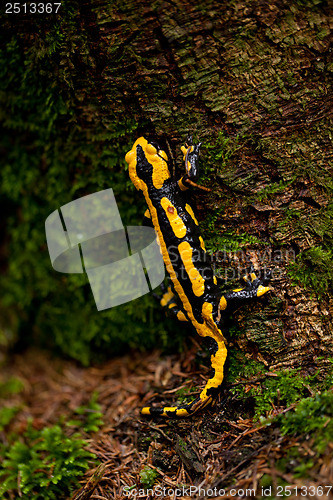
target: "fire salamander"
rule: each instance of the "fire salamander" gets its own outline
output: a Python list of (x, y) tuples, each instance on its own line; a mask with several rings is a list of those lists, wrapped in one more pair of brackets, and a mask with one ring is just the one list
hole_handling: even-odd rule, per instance
[[(172, 287), (162, 287), (162, 305), (173, 311), (179, 320), (191, 322), (199, 335), (206, 339), (211, 356), (212, 377), (208, 381), (198, 397), (185, 404), (163, 408), (145, 407), (140, 411), (144, 415), (171, 417), (188, 417), (212, 402), (218, 393), (223, 380), (224, 367), (227, 355), (226, 342), (220, 327), (221, 315), (226, 311), (230, 312), (249, 299), (265, 294), (270, 289), (255, 274), (252, 268), (245, 287), (222, 294), (219, 288), (211, 266), (207, 258), (204, 242), (199, 229), (198, 222), (191, 207), (186, 199), (185, 192), (191, 185), (195, 185), (199, 175), (199, 152), (201, 144), (192, 144), (191, 138), (187, 147), (181, 147), (184, 157), (186, 174), (178, 181), (170, 176), (167, 154), (156, 144), (141, 137), (134, 144), (132, 148), (126, 155), (125, 159), (129, 166), (129, 175), (136, 188), (142, 191), (148, 206), (145, 218), (156, 230), (164, 262), (172, 282)], [(176, 297), (180, 299), (181, 305), (177, 302)]]

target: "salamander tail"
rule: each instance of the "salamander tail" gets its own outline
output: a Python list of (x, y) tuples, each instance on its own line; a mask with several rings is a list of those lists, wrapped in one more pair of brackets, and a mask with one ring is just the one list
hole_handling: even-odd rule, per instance
[(155, 417), (178, 418), (185, 418), (191, 416), (207, 406), (212, 403), (213, 397), (209, 396), (204, 399), (202, 399), (199, 397), (186, 404), (170, 407), (145, 407), (141, 409), (141, 414), (147, 416)]

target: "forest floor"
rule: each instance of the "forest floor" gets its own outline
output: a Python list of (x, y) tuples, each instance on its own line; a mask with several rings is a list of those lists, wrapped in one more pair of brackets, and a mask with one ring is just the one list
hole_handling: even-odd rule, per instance
[[(82, 488), (77, 490), (71, 498), (77, 500), (93, 499), (152, 498), (219, 498), (223, 499), (258, 498), (330, 498), (330, 491), (320, 489), (333, 483), (333, 466), (331, 445), (308, 470), (306, 478), (297, 477), (294, 470), (303, 462), (311, 461), (316, 455), (311, 448), (311, 440), (282, 435), (278, 426), (252, 420), (253, 404), (249, 398), (241, 400), (225, 392), (214, 407), (188, 419), (178, 420), (153, 420), (140, 416), (139, 409), (154, 397), (154, 403), (171, 404), (183, 389), (202, 387), (210, 371), (204, 366), (194, 368), (197, 345), (178, 355), (162, 355), (157, 351), (147, 354), (135, 352), (94, 367), (84, 368), (74, 362), (51, 358), (46, 352), (31, 350), (14, 356), (8, 366), (2, 369), (2, 379), (14, 377), (23, 381), (23, 391), (9, 397), (5, 404), (19, 406), (20, 410), (5, 432), (24, 433), (30, 420), (34, 428), (39, 429), (77, 418), (76, 409), (88, 404), (93, 394), (97, 392), (103, 423), (97, 432), (84, 434), (88, 450), (97, 456), (91, 467), (80, 480)], [(296, 449), (300, 453), (298, 458), (287, 453)], [(292, 409), (279, 407), (276, 412), (288, 412)], [(69, 434), (76, 430), (70, 427)]]

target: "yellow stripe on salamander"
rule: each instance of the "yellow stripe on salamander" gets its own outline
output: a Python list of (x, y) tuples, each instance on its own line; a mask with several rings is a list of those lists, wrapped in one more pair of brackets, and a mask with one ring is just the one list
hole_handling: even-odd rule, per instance
[(183, 221), (179, 215), (175, 206), (164, 196), (161, 200), (161, 205), (163, 208), (171, 226), (173, 231), (177, 238), (183, 238), (186, 234), (187, 229)]
[(184, 184), (182, 179), (184, 178), (182, 178), (178, 181), (178, 185), (181, 190), (181, 191), (185, 191), (189, 189), (188, 186), (187, 186)]
[(194, 221), (196, 225), (200, 225), (199, 224), (190, 205), (186, 203), (185, 208), (190, 215), (193, 220)]
[(166, 179), (170, 178), (170, 174), (167, 163), (168, 158), (165, 152), (160, 150), (158, 154), (156, 148), (147, 141), (144, 137), (140, 137), (134, 144), (131, 150), (125, 155), (125, 160), (129, 165), (129, 174), (132, 181), (136, 188), (141, 189), (144, 193), (145, 183), (136, 175), (136, 149), (139, 144), (142, 148), (148, 161), (153, 166), (152, 180), (155, 188), (160, 189)]
[(199, 236), (200, 245), (203, 251), (204, 250), (206, 252), (204, 241), (202, 237), (203, 236)]
[(164, 151), (159, 151), (159, 155), (156, 154), (150, 157), (147, 154), (147, 160), (154, 166), (153, 171), (152, 178), (153, 184), (156, 189), (160, 189), (163, 185), (164, 181), (170, 177), (170, 173), (167, 164), (168, 157)]
[(179, 310), (181, 311), (178, 311), (177, 315), (177, 319), (180, 321), (188, 321), (188, 320), (183, 312), (184, 311)]
[(160, 302), (161, 306), (163, 307), (167, 305), (174, 297), (174, 292), (173, 294), (172, 290), (170, 286), (167, 288), (167, 292), (164, 293), (162, 298)]
[(219, 307), (220, 310), (225, 310), (227, 307), (227, 302), (224, 296), (222, 296), (220, 300)]
[(198, 297), (202, 296), (204, 292), (205, 279), (204, 279), (196, 268), (193, 262), (192, 256), (193, 250), (190, 243), (184, 241), (178, 245), (178, 249), (183, 263), (192, 285), (193, 293)]
[(143, 407), (140, 411), (141, 414), (144, 415), (149, 415), (151, 414), (150, 412), (150, 408), (152, 407)]

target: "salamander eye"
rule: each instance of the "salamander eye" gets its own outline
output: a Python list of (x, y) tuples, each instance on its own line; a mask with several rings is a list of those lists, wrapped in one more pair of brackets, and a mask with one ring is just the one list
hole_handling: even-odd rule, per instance
[(147, 153), (152, 155), (157, 153), (157, 151), (155, 147), (151, 144), (148, 143), (146, 147), (146, 151)]

